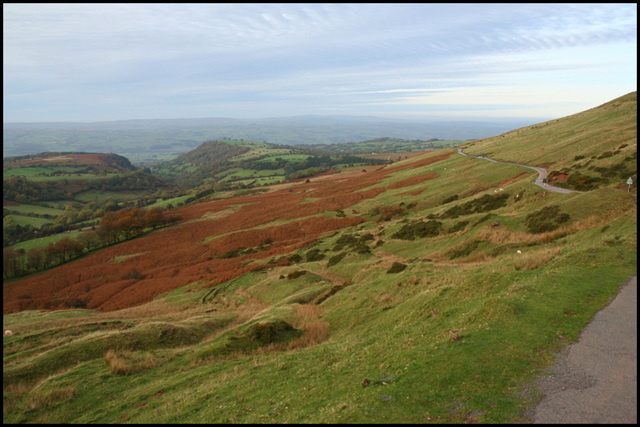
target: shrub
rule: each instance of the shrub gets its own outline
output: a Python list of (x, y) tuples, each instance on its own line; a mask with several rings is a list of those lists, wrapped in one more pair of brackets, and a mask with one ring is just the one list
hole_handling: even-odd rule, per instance
[(570, 175), (567, 181), (567, 183), (570, 187), (580, 191), (585, 191), (589, 190), (594, 189), (601, 180), (598, 178), (593, 177), (576, 172), (576, 173)]
[(407, 266), (406, 265), (399, 262), (394, 262), (391, 267), (387, 270), (387, 274), (393, 274), (401, 272), (406, 269)]
[(528, 215), (525, 220), (525, 223), (530, 233), (541, 233), (554, 230), (558, 228), (560, 224), (569, 221), (570, 217), (567, 213), (560, 213), (560, 206), (556, 205), (550, 205)]
[(318, 249), (312, 249), (306, 253), (306, 256), (307, 262), (319, 261), (323, 259), (324, 259), (325, 255)]
[(483, 241), (481, 240), (474, 240), (469, 242), (468, 242), (461, 247), (450, 251), (449, 254), (449, 258), (452, 260), (456, 258), (459, 258), (467, 256), (477, 248)]
[(277, 320), (272, 322), (262, 323), (255, 323), (248, 328), (245, 335), (251, 342), (257, 342), (261, 344), (269, 344), (273, 342), (281, 341), (289, 337), (291, 332), (295, 332), (297, 330), (288, 323), (282, 320)]
[(503, 192), (496, 195), (486, 194), (479, 198), (460, 205), (453, 206), (439, 216), (442, 218), (456, 218), (461, 215), (466, 215), (476, 213), (488, 212), (502, 207), (506, 206), (509, 197), (508, 193)]
[(345, 234), (341, 236), (337, 239), (336, 244), (333, 249), (335, 251), (339, 251), (345, 248), (345, 246), (350, 248), (357, 253), (362, 254), (366, 254), (370, 253), (370, 249), (366, 242), (376, 239), (371, 233), (366, 233), (358, 237), (351, 234)]
[(299, 277), (307, 273), (307, 271), (305, 270), (297, 270), (299, 271), (290, 272), (287, 276), (288, 279), (291, 280)]
[(132, 279), (135, 280), (141, 280), (145, 278), (145, 275), (141, 273), (134, 268), (122, 277), (126, 280)]
[(346, 252), (342, 252), (342, 253), (336, 255), (330, 258), (327, 264), (328, 267), (332, 266), (338, 263), (345, 257), (347, 253)]
[(443, 227), (441, 222), (432, 220), (427, 222), (421, 221), (417, 221), (403, 225), (401, 229), (392, 235), (392, 238), (395, 238), (405, 240), (413, 240), (417, 238), (433, 237), (439, 235)]
[(457, 223), (448, 230), (448, 233), (452, 233), (465, 229), (465, 228), (469, 223), (469, 221), (461, 221)]
[(443, 205), (449, 203), (458, 199), (460, 197), (456, 194), (453, 195), (443, 200), (440, 204), (441, 205)]
[(74, 298), (69, 300), (64, 303), (65, 306), (71, 308), (86, 308), (87, 304), (87, 302), (78, 298)]
[(292, 263), (298, 263), (302, 261), (304, 259), (298, 254), (292, 254), (292, 255), (288, 257), (288, 261)]

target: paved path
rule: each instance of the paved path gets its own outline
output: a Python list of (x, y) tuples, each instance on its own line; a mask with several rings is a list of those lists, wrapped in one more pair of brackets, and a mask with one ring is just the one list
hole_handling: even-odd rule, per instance
[(535, 386), (546, 395), (538, 405), (526, 414), (535, 424), (552, 423), (594, 423), (603, 424), (624, 423), (637, 424), (637, 276), (633, 276), (622, 288), (612, 303), (597, 313), (581, 335), (579, 341), (566, 348), (556, 359), (555, 364), (548, 370), (555, 376), (545, 376), (536, 381)]
[[(544, 189), (550, 191), (560, 193), (566, 193), (579, 192), (549, 185), (545, 182), (547, 178), (547, 169), (543, 168), (513, 163), (504, 162), (500, 162), (496, 160), (489, 158), (485, 156), (478, 155), (474, 157), (486, 160), (493, 162), (529, 168), (534, 170), (538, 172), (538, 177), (535, 182), (535, 184)], [(461, 148), (456, 147), (459, 154), (466, 156), (467, 154), (464, 153)]]

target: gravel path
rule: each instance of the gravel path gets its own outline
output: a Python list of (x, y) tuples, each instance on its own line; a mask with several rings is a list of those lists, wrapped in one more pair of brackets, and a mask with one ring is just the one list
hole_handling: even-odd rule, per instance
[(606, 307), (597, 313), (581, 335), (578, 342), (569, 346), (557, 356), (555, 363), (548, 371), (551, 375), (542, 377), (535, 383), (535, 387), (546, 395), (539, 404), (525, 415), (532, 420), (534, 424), (559, 423), (597, 423), (601, 424), (622, 423), (637, 424), (637, 276), (633, 276), (622, 288), (614, 300)]

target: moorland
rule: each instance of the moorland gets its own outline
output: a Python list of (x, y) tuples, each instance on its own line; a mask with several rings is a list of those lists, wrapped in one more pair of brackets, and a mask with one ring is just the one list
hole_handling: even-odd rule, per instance
[[(256, 141), (231, 140), (204, 142), (193, 151), (144, 170), (80, 171), (105, 175), (143, 174), (169, 188), (193, 191), (161, 201), (160, 192), (140, 203), (114, 200), (114, 208), (94, 217), (93, 231), (103, 242), (47, 268), (33, 269), (26, 258), (13, 258), (21, 273), (5, 274), (3, 289), (3, 324), (12, 334), (3, 338), (3, 421), (13, 423), (223, 423), (502, 423), (527, 422), (526, 410), (541, 397), (530, 385), (553, 360), (554, 352), (575, 341), (594, 313), (610, 302), (625, 279), (637, 271), (637, 210), (635, 186), (626, 183), (637, 180), (637, 94), (633, 92), (590, 110), (489, 137), (403, 154), (326, 153), (306, 154)], [(486, 161), (472, 155), (483, 155), (500, 161), (548, 168), (550, 184), (575, 190), (567, 194), (549, 192), (533, 184), (538, 174), (528, 168)], [(24, 187), (56, 172), (37, 165), (31, 177), (19, 174)]]

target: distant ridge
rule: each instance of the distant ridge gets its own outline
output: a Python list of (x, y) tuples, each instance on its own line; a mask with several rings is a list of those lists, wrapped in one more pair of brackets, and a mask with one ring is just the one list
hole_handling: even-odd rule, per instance
[(299, 116), (295, 117), (253, 119), (214, 118), (131, 120), (85, 123), (59, 122), (41, 123), (3, 123), (3, 156), (15, 156), (48, 151), (104, 151), (107, 147), (118, 154), (133, 158), (158, 153), (152, 147), (161, 144), (172, 148), (164, 154), (178, 154), (186, 152), (206, 141), (227, 138), (260, 141), (284, 145), (319, 144), (330, 144), (361, 141), (384, 137), (427, 140), (433, 138), (444, 140), (460, 140), (484, 138), (501, 134), (520, 127), (536, 123), (538, 120), (472, 121), (425, 121), (390, 119), (377, 117), (340, 116)]

